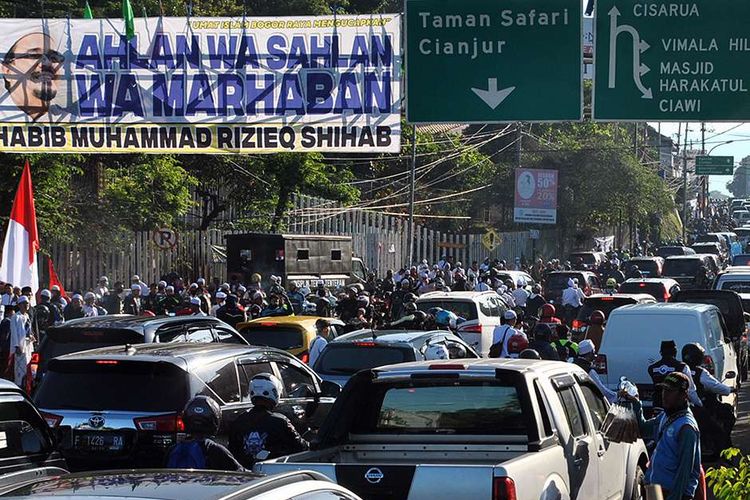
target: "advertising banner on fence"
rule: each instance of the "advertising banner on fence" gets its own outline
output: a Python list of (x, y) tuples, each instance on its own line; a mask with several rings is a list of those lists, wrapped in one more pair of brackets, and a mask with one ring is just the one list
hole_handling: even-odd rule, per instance
[(401, 82), (400, 15), (383, 14), (375, 16), (244, 18), (143, 18), (135, 20), (135, 36), (127, 40), (123, 20), (0, 19), (0, 54), (4, 84), (0, 91), (0, 151), (31, 152), (114, 152), (249, 153), (291, 151), (398, 152), (400, 148)]
[(515, 172), (515, 187), (514, 222), (521, 223), (556, 224), (557, 204), (558, 172), (554, 170), (517, 168)]

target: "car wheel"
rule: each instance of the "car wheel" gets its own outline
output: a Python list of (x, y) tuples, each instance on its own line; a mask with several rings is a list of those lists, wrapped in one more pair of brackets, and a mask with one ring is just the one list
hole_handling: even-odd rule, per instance
[(643, 470), (641, 466), (637, 466), (635, 472), (633, 484), (631, 492), (630, 500), (642, 500), (646, 498), (645, 489), (645, 475)]

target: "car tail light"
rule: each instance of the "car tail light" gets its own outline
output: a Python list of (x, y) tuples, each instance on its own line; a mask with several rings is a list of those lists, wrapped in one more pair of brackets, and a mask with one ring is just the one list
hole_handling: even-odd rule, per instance
[(115, 365), (119, 364), (119, 361), (115, 360), (97, 360), (95, 363), (99, 365)]
[(715, 376), (715, 365), (714, 361), (710, 355), (706, 355), (705, 357), (704, 355), (703, 365), (706, 370), (713, 376)]
[(58, 415), (42, 411), (41, 410), (41, 414), (47, 423), (47, 425), (51, 428), (57, 427), (63, 419), (63, 417)]
[(376, 343), (371, 341), (360, 341), (358, 342), (353, 342), (353, 346), (354, 345), (361, 347), (375, 347), (376, 345)]
[(608, 372), (607, 359), (606, 355), (602, 354), (598, 354), (595, 359), (593, 363), (593, 367), (598, 374), (602, 374), (606, 375)]
[(32, 383), (36, 376), (38, 370), (41, 358), (39, 352), (34, 352), (31, 357), (30, 361), (29, 366), (32, 376)]
[(31, 357), (30, 363), (33, 364), (39, 364), (40, 360), (40, 355), (38, 352), (34, 352)]
[(603, 297), (599, 300), (606, 301), (613, 301), (614, 299), (614, 297), (609, 296), (607, 297)]
[(577, 320), (573, 320), (572, 325), (572, 329), (576, 330), (579, 329), (583, 328), (585, 325), (585, 323), (583, 321), (579, 320), (575, 319)]
[(303, 363), (308, 364), (309, 362), (309, 351), (303, 351), (299, 356), (299, 358)]
[(470, 333), (479, 333), (483, 332), (481, 326), (477, 324), (478, 325), (470, 325), (459, 328), (460, 333), (461, 332)]
[(492, 500), (517, 500), (516, 490), (514, 481), (508, 477), (495, 477), (493, 480), (493, 489)]
[(147, 417), (135, 418), (134, 423), (137, 429), (146, 431), (169, 432), (184, 432), (185, 428), (184, 423), (181, 416), (177, 414), (168, 414), (166, 415), (162, 415)]
[(276, 325), (278, 323), (272, 322), (262, 322), (261, 321), (260, 326), (267, 327), (271, 327)]

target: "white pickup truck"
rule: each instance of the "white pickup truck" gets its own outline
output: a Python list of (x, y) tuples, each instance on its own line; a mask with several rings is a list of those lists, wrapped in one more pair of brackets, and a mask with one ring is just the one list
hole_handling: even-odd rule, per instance
[(358, 373), (347, 384), (324, 422), (313, 450), (255, 464), (256, 471), (270, 474), (290, 470), (315, 470), (366, 499), (460, 499), (632, 499), (643, 498), (643, 474), (647, 461), (647, 451), (641, 439), (632, 444), (611, 443), (598, 431), (609, 405), (583, 370), (569, 363), (517, 359), (478, 359), (431, 361), (388, 366)]

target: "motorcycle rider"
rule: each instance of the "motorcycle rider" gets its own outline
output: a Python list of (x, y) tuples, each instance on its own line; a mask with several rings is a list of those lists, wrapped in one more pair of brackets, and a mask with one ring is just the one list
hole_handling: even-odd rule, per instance
[(610, 295), (614, 294), (618, 292), (618, 286), (617, 281), (613, 278), (611, 277), (607, 279), (603, 293), (610, 294)]
[(570, 329), (565, 324), (559, 324), (552, 331), (553, 335), (551, 344), (556, 349), (561, 360), (572, 360), (578, 355), (579, 349), (579, 345), (570, 339)]
[(273, 411), (276, 407), (283, 389), (281, 381), (274, 375), (267, 373), (259, 373), (250, 380), (249, 394), (253, 407), (238, 417), (231, 426), (229, 433), (229, 449), (243, 466), (250, 469), (257, 460), (273, 458), (303, 451), (309, 448), (308, 442), (303, 439), (286, 416)]
[(581, 342), (578, 346), (578, 355), (574, 358), (573, 363), (580, 367), (587, 372), (592, 380), (606, 398), (612, 403), (617, 399), (617, 393), (608, 389), (604, 383), (600, 379), (598, 374), (593, 366), (593, 362), (596, 356), (596, 348), (594, 344), (589, 338)]
[(545, 298), (541, 293), (541, 287), (538, 283), (532, 286), (531, 293), (526, 301), (526, 307), (527, 315), (535, 316), (539, 316), (539, 311), (547, 302)]
[(703, 408), (694, 408), (693, 412), (702, 432), (709, 434), (712, 439), (717, 439), (718, 451), (731, 447), (731, 432), (736, 420), (732, 406), (721, 402), (720, 396), (728, 396), (734, 389), (720, 382), (701, 366), (705, 358), (705, 349), (698, 343), (685, 344), (682, 350), (682, 359), (690, 369), (691, 377), (696, 388), (697, 393), (703, 404)]
[(182, 414), (182, 419), (188, 438), (172, 447), (167, 458), (167, 468), (223, 470), (228, 471), (240, 471), (244, 470), (228, 449), (214, 440), (221, 423), (221, 409), (214, 399), (204, 395), (199, 395), (190, 400), (185, 407)]
[(511, 337), (524, 334), (515, 328), (518, 319), (517, 315), (512, 309), (508, 309), (503, 315), (501, 320), (501, 324), (494, 329), (493, 334), (492, 346), (490, 349), (490, 357), (509, 358), (508, 343)]
[(543, 323), (538, 323), (533, 332), (533, 341), (529, 344), (528, 349), (532, 349), (539, 353), (541, 359), (559, 361), (560, 359), (557, 350), (550, 344), (550, 340), (552, 337), (552, 332), (550, 326)]
[(600, 310), (594, 310), (589, 317), (588, 325), (586, 329), (585, 336), (586, 339), (590, 339), (598, 349), (601, 345), (605, 321), (605, 314)]

